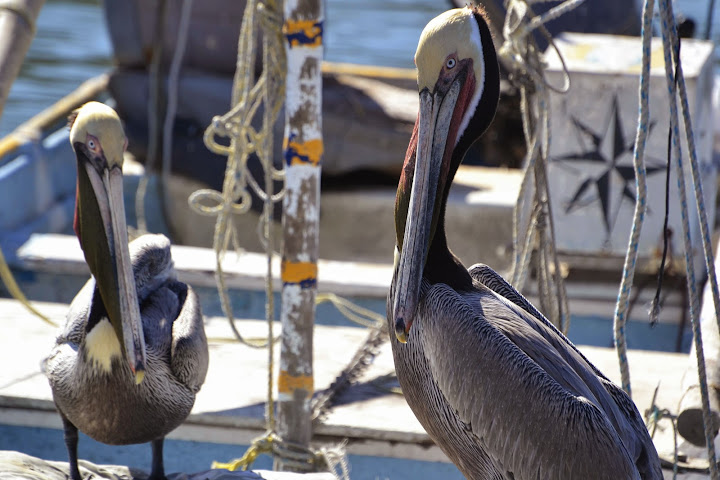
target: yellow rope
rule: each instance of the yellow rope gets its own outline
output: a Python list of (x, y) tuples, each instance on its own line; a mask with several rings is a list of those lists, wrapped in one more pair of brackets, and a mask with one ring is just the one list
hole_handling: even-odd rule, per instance
[[(349, 479), (349, 468), (344, 451), (346, 441), (334, 447), (322, 447), (316, 450), (311, 450), (299, 445), (289, 442), (284, 442), (274, 431), (268, 431), (264, 435), (253, 440), (250, 446), (242, 457), (229, 462), (212, 462), (211, 469), (223, 469), (231, 471), (247, 471), (261, 454), (275, 454), (281, 452), (285, 463), (290, 464), (298, 471), (313, 472), (311, 471), (327, 470), (334, 474), (336, 478)], [(335, 469), (340, 468), (340, 475)]]
[(246, 471), (255, 461), (260, 454), (271, 454), (273, 450), (273, 443), (277, 441), (277, 437), (271, 430), (264, 435), (253, 440), (249, 448), (241, 458), (228, 462), (213, 462), (211, 468), (214, 469), (225, 469), (231, 471), (238, 471), (236, 470)]
[(0, 277), (7, 288), (11, 296), (17, 300), (31, 312), (50, 325), (56, 328), (58, 325), (43, 314), (36, 310), (24, 295), (15, 280), (6, 261), (1, 248), (0, 249)]

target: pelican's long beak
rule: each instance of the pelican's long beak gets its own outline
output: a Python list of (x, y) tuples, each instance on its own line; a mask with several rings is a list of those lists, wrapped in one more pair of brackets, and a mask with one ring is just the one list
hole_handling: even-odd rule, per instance
[[(127, 360), (138, 384), (143, 380), (146, 364), (145, 344), (135, 282), (128, 245), (128, 238), (123, 197), (123, 185), (122, 162), (108, 158), (103, 166), (94, 163), (85, 155), (80, 152), (78, 174), (78, 196), (84, 207), (81, 216), (81, 242), (87, 261), (95, 277), (111, 323), (124, 348)], [(117, 152), (107, 152), (108, 156)]]
[(427, 87), (420, 92), (420, 101), (419, 114), (416, 126), (418, 130), (416, 158), (413, 178), (396, 283), (396, 292), (394, 309), (395, 333), (398, 340), (405, 343), (413, 321), (419, 298), (424, 269), (431, 239), (435, 229), (439, 214), (437, 210), (441, 202), (442, 189), (440, 183), (444, 181), (442, 177), (442, 168), (447, 155), (451, 155), (454, 144), (447, 146), (447, 139), (450, 134), (456, 105), (461, 88), (461, 81), (456, 81), (444, 92), (431, 93)]

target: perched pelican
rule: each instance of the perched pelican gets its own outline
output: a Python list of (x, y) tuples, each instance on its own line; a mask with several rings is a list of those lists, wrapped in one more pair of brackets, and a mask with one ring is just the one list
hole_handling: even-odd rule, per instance
[(65, 326), (44, 366), (63, 422), (72, 480), (81, 480), (77, 460), (78, 429), (100, 442), (117, 445), (152, 442), (152, 479), (165, 479), (162, 449), (164, 436), (181, 424), (191, 411), (197, 393), (204, 381), (208, 365), (208, 349), (198, 297), (187, 285), (176, 280), (168, 239), (161, 235), (144, 235), (129, 244), (123, 202), (123, 154), (127, 143), (120, 120), (114, 110), (100, 103), (90, 102), (79, 109), (71, 119), (70, 141), (77, 157), (78, 180), (74, 228), (93, 276), (76, 296), (70, 307)]
[(606, 378), (520, 294), (489, 267), (478, 263), (467, 271), (447, 247), (444, 225), (445, 209), (451, 182), (468, 147), (479, 137), (493, 119), (499, 96), (498, 64), (491, 35), (482, 10), (469, 7), (449, 11), (433, 19), (422, 32), (415, 57), (420, 101), (419, 115), (408, 148), (396, 198), (396, 265), (388, 303), (388, 321), (397, 375), (409, 406), (432, 438), (468, 479), (614, 480), (663, 478), (658, 456), (637, 409), (625, 393)]

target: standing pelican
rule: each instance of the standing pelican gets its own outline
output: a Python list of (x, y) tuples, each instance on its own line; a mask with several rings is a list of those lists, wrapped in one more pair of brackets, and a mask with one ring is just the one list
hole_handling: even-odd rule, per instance
[(62, 417), (72, 480), (81, 480), (77, 460), (78, 429), (102, 443), (119, 445), (152, 442), (152, 470), (150, 479), (165, 479), (162, 449), (164, 436), (181, 424), (190, 413), (197, 393), (204, 381), (208, 365), (208, 348), (197, 296), (187, 285), (176, 280), (168, 239), (161, 235), (144, 235), (129, 244), (123, 202), (123, 155), (127, 142), (119, 118), (112, 108), (92, 101), (79, 109), (71, 119), (70, 141), (77, 157), (77, 192), (74, 228), (93, 276), (80, 291), (71, 304), (65, 326), (45, 364), (55, 403)]
[(499, 96), (498, 64), (492, 38), (482, 10), (468, 7), (445, 12), (431, 21), (422, 32), (415, 57), (420, 101), (419, 115), (408, 148), (396, 198), (396, 265), (388, 302), (388, 321), (397, 375), (408, 404), (430, 436), (468, 479), (611, 480), (662, 479), (659, 458), (633, 402), (601, 373), (521, 295), (490, 268), (479, 264), (467, 270), (447, 247), (444, 223), (446, 202), (452, 180), (467, 149), (487, 127), (494, 116)]

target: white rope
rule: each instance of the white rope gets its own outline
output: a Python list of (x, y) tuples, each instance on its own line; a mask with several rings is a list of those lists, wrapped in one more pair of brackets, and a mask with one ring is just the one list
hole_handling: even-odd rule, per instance
[(632, 226), (624, 265), (622, 278), (615, 309), (613, 325), (615, 346), (618, 357), (621, 376), (622, 389), (631, 397), (631, 388), (629, 368), (627, 357), (627, 348), (625, 331), (626, 315), (629, 305), (629, 296), (632, 285), (638, 252), (639, 238), (646, 211), (646, 170), (644, 162), (644, 154), (649, 125), (649, 103), (650, 51), (652, 35), (652, 16), (654, 0), (646, 0), (643, 9), (642, 38), (642, 61), (639, 90), (639, 117), (633, 156), (633, 164), (635, 169), (636, 189), (636, 200)]
[[(272, 160), (273, 126), (281, 107), (284, 94), (284, 83), (277, 80), (285, 76), (285, 62), (281, 36), (281, 18), (274, 2), (261, 3), (256, 0), (248, 2), (243, 18), (238, 44), (238, 62), (233, 84), (232, 107), (226, 114), (214, 118), (204, 135), (206, 146), (214, 153), (228, 157), (222, 193), (208, 188), (199, 190), (190, 195), (189, 202), (192, 209), (199, 214), (216, 217), (213, 245), (216, 255), (216, 280), (223, 310), (237, 339), (244, 344), (256, 348), (265, 348), (273, 343), (272, 324), (274, 314), (271, 259), (272, 253), (272, 203), (282, 198), (282, 193), (267, 193), (261, 189), (249, 171), (247, 163), (251, 154), (257, 155), (265, 173), (265, 190), (272, 192), (274, 179), (282, 179), (282, 173), (274, 168)], [(266, 286), (266, 313), (269, 335), (268, 340), (245, 339), (236, 326), (222, 268), (222, 262), (230, 243), (238, 250), (237, 237), (232, 216), (247, 213), (251, 206), (251, 188), (265, 202), (262, 219), (263, 225), (261, 239), (266, 248), (268, 267)], [(255, 80), (255, 60), (258, 47), (255, 32), (256, 28), (263, 28), (263, 71)], [(262, 105), (263, 109), (261, 130), (256, 130), (252, 124)], [(230, 145), (226, 146), (215, 140), (219, 137), (230, 137)]]
[[(511, 70), (513, 80), (518, 83), (521, 93), (521, 114), (527, 150), (522, 180), (513, 216), (513, 240), (514, 254), (510, 281), (519, 290), (523, 289), (532, 251), (537, 248), (538, 273), (537, 278), (541, 308), (561, 331), (568, 333), (570, 317), (566, 292), (555, 245), (555, 237), (547, 174), (547, 161), (551, 140), (549, 114), (549, 91), (565, 92), (569, 87), (569, 79), (563, 58), (543, 24), (580, 5), (583, 0), (569, 0), (541, 15), (535, 17), (528, 0), (511, 0), (508, 5), (503, 31), (504, 42), (499, 51), (500, 58)], [(537, 28), (557, 52), (563, 66), (564, 86), (557, 88), (547, 82), (537, 47), (530, 33)], [(529, 210), (525, 228), (521, 229), (521, 218), (526, 209), (527, 190), (530, 186), (530, 174), (534, 177), (533, 207)]]
[[(677, 159), (676, 167), (684, 240), (687, 279), (690, 298), (690, 313), (695, 347), (704, 424), (704, 429), (711, 479), (717, 480), (719, 476), (714, 445), (713, 424), (710, 410), (709, 397), (701, 331), (699, 323), (699, 299), (694, 269), (693, 249), (690, 235), (683, 163), (679, 141), (679, 123), (677, 109), (678, 89), (682, 107), (697, 204), (700, 217), (703, 244), (706, 263), (710, 276), (714, 277), (714, 261), (709, 243), (707, 220), (704, 209), (704, 201), (702, 197), (702, 185), (699, 175), (686, 95), (684, 79), (679, 55), (680, 45), (671, 3), (666, 0), (660, 0), (661, 26), (670, 104), (670, 119), (673, 153)], [(718, 307), (717, 282), (711, 278), (711, 284), (717, 317)], [(676, 68), (677, 79), (673, 71), (673, 64)]]

